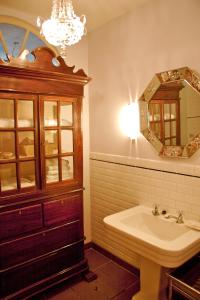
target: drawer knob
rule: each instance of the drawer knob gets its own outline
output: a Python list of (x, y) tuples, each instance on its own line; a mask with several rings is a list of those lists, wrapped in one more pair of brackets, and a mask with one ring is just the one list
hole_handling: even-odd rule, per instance
[(19, 209), (19, 215), (23, 214), (22, 213), (21, 209), (20, 211)]
[(45, 231), (44, 233), (43, 231), (42, 236), (45, 237), (46, 235)]

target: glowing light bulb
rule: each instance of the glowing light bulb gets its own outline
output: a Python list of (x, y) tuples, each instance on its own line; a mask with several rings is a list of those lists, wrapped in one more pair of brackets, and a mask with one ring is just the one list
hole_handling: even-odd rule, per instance
[(136, 103), (131, 103), (123, 108), (120, 114), (120, 127), (123, 133), (131, 139), (135, 139), (138, 137), (139, 129), (139, 119), (138, 104)]

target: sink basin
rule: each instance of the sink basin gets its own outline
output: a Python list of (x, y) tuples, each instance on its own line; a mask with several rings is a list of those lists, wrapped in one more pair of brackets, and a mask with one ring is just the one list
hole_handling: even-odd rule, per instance
[(182, 264), (200, 251), (200, 231), (191, 229), (183, 224), (177, 224), (174, 219), (167, 219), (163, 216), (156, 216), (152, 215), (152, 209), (143, 205), (139, 205), (134, 207), (112, 215), (105, 217), (104, 222), (109, 229), (121, 234), (128, 246), (129, 245), (133, 251), (164, 267), (176, 267)]
[(189, 231), (189, 228), (182, 226), (179, 225), (173, 221), (169, 222), (159, 217), (156, 217), (148, 213), (142, 212), (138, 214), (137, 214), (133, 217), (132, 215), (121, 220), (121, 223), (131, 228), (142, 231), (145, 234), (151, 235), (151, 237), (153, 237), (161, 242), (166, 241), (171, 241), (178, 238), (184, 234)]

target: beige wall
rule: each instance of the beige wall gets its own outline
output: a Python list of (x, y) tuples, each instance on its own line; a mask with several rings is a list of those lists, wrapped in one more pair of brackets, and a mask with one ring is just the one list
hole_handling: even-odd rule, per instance
[[(85, 188), (84, 197), (84, 210), (85, 228), (86, 242), (89, 242), (91, 239), (90, 213), (90, 191), (89, 168), (89, 115), (88, 90), (88, 86), (86, 86), (85, 91), (85, 96), (83, 100), (83, 106), (82, 123), (83, 127), (84, 149), (84, 184)], [(75, 65), (75, 71), (78, 69), (83, 69), (88, 75), (88, 42), (87, 37), (84, 37), (82, 41), (76, 45), (70, 47), (67, 53), (67, 57), (66, 61), (69, 66)], [(36, 20), (37, 16), (28, 15), (24, 12), (15, 11), (2, 6), (0, 6), (0, 15), (5, 15), (10, 16), (21, 19), (34, 25), (36, 24)]]
[(154, 203), (158, 203), (161, 209), (166, 209), (175, 215), (179, 209), (183, 210), (184, 218), (200, 220), (200, 201), (199, 197), (200, 171), (200, 150), (190, 159), (181, 160), (160, 158), (150, 144), (140, 135), (138, 139), (132, 142), (122, 134), (119, 128), (119, 113), (123, 107), (140, 96), (155, 73), (170, 69), (187, 66), (200, 72), (200, 62), (199, 58), (200, 48), (199, 30), (200, 26), (200, 0), (151, 0), (135, 10), (109, 23), (89, 35), (89, 68), (90, 76), (94, 78), (90, 86), (90, 128), (91, 150), (91, 191), (92, 213), (92, 237), (93, 241), (125, 260), (139, 267), (139, 260), (133, 249), (128, 246), (118, 234), (114, 235), (108, 232), (103, 223), (103, 218), (108, 215), (141, 203), (152, 207)]
[[(151, 0), (133, 11), (107, 24), (89, 35), (89, 72), (93, 80), (90, 86), (90, 116), (91, 152), (98, 152), (153, 159), (159, 159), (153, 148), (141, 137), (131, 146), (129, 140), (120, 132), (119, 127), (118, 116), (123, 106), (129, 103), (130, 98), (134, 101), (142, 94), (145, 88), (156, 72), (160, 72), (166, 70), (183, 66), (188, 66), (200, 72), (200, 62), (199, 58), (200, 42), (198, 38), (200, 23), (199, 15), (200, 9), (200, 1), (196, 0)], [(200, 161), (200, 155), (190, 160), (190, 162)]]

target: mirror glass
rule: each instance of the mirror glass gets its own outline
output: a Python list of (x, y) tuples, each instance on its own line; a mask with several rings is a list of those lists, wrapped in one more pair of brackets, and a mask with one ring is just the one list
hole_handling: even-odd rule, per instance
[(200, 78), (198, 74), (190, 69), (186, 67), (175, 70), (168, 71), (156, 74), (139, 100), (140, 106), (140, 125), (141, 131), (147, 140), (151, 143), (161, 156), (168, 157), (189, 157), (196, 152), (200, 145)]

